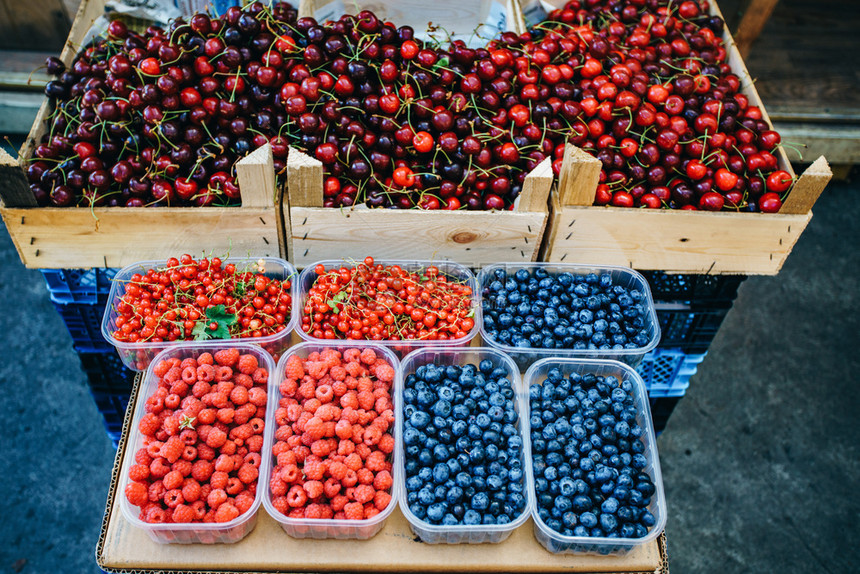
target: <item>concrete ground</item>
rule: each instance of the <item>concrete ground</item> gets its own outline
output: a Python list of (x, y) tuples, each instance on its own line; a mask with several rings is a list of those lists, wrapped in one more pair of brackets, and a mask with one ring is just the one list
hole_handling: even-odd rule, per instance
[[(780, 275), (748, 279), (701, 367), (658, 442), (670, 515), (667, 529), (671, 570), (680, 573), (856, 571), (860, 555), (856, 544), (860, 503), (857, 494), (860, 469), (856, 427), (858, 407), (858, 316), (855, 309), (860, 263), (856, 247), (860, 242), (858, 184), (832, 184), (816, 205), (815, 216)], [(97, 572), (94, 557), (114, 454), (61, 320), (53, 308), (39, 272), (23, 268), (5, 231), (0, 237), (0, 330), (5, 350), (0, 366), (3, 395), (0, 416), (4, 428), (3, 457), (9, 464), (0, 476), (0, 489), (7, 497), (0, 528), (0, 572)]]

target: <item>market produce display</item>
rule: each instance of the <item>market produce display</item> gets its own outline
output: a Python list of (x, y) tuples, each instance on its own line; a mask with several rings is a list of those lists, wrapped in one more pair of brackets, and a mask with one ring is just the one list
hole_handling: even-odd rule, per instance
[(648, 509), (656, 490), (646, 468), (649, 462), (644, 454), (643, 429), (636, 421), (636, 409), (630, 381), (619, 381), (616, 377), (574, 373), (565, 378), (559, 369), (550, 369), (543, 383), (531, 384), (529, 389), (532, 465), (539, 518), (551, 529), (564, 536), (610, 538), (643, 538), (656, 523), (655, 516)]
[(178, 258), (170, 258), (163, 267), (152, 268), (143, 273), (134, 273), (125, 285), (122, 297), (115, 302), (115, 309), (118, 314), (114, 321), (115, 330), (110, 334), (120, 343), (132, 343), (240, 338), (259, 338), (283, 332), (289, 323), (292, 313), (292, 277), (277, 279), (266, 275), (265, 260), (247, 263), (239, 267), (233, 263), (224, 263), (218, 257), (194, 259), (187, 253)]
[(235, 204), (241, 199), (232, 169), (236, 159), (265, 143), (272, 143), (276, 170), (282, 171), (289, 144), (324, 163), (324, 205), (435, 209), (511, 209), (528, 171), (549, 156), (558, 174), (565, 142), (572, 142), (599, 158), (604, 165), (594, 203), (628, 207), (778, 211), (793, 179), (778, 167), (774, 151), (781, 141), (740, 91), (740, 79), (730, 71), (720, 36), (724, 22), (706, 15), (707, 2), (606, 1), (581, 3), (575, 0), (521, 37), (507, 31), (476, 50), (460, 42), (427, 44), (415, 38), (411, 27), (382, 22), (369, 10), (324, 23), (298, 17), (291, 5), (251, 3), (244, 11), (231, 7), (220, 20), (199, 14), (187, 21), (177, 20), (166, 31), (151, 26), (142, 36), (113, 21), (106, 36), (83, 50), (68, 70), (54, 58), (47, 68), (59, 77), (47, 85), (46, 93), (57, 101), (49, 130), (28, 167), (30, 185), (40, 205), (190, 205)]
[(290, 355), (284, 365), (283, 380), (280, 384), (280, 399), (275, 415), (276, 428), (272, 453), (276, 460), (268, 488), (272, 507), (289, 518), (308, 519), (362, 520), (372, 518), (387, 508), (392, 500), (392, 458), (395, 447), (393, 388), (396, 368), (371, 348), (361, 347), (339, 351), (333, 348), (323, 348), (303, 358), (296, 354)]
[(212, 353), (204, 352), (193, 358), (170, 358), (155, 364), (151, 373), (158, 379), (156, 392), (145, 399), (145, 413), (134, 431), (143, 435), (143, 447), (133, 453), (135, 464), (130, 467), (124, 494), (131, 504), (140, 508), (139, 519), (147, 523), (231, 522), (250, 510), (255, 503), (266, 416), (268, 369), (261, 367), (256, 356), (236, 348), (223, 348)]
[(387, 265), (377, 263), (369, 255), (362, 262), (341, 265), (338, 269), (327, 270), (322, 263), (314, 267), (316, 277), (305, 298), (300, 324), (301, 330), (317, 339), (417, 340), (428, 341), (440, 341), (465, 338), (475, 328), (472, 287), (468, 282), (446, 276), (434, 264), (415, 270), (408, 270), (397, 264)]
[(477, 364), (438, 366), (431, 364), (422, 365), (406, 376), (403, 394), (403, 432), (406, 504), (415, 517), (433, 525), (451, 526), (464, 525), (499, 525), (512, 522), (522, 515), (526, 507), (523, 437), (520, 431), (515, 393), (509, 378), (511, 374), (503, 367), (495, 367), (489, 359)]
[(644, 348), (651, 340), (647, 303), (643, 292), (614, 283), (610, 273), (597, 274), (555, 273), (538, 266), (531, 270), (523, 268), (509, 274), (505, 269), (497, 268), (482, 281), (482, 318), (487, 339), (492, 342), (518, 348), (567, 349), (586, 350), (613, 350)]

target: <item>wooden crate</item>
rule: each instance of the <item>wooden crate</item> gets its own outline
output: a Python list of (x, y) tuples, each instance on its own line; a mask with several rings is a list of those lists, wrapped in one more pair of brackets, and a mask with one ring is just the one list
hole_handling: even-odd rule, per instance
[[(250, 256), (284, 256), (281, 250), (283, 230), (270, 146), (264, 146), (237, 163), (237, 176), (242, 195), (242, 207), (179, 207), (145, 208), (103, 207), (92, 208), (54, 208), (38, 207), (28, 187), (23, 169), (16, 160), (0, 150), (0, 213), (23, 262), (30, 268), (122, 267), (139, 260), (164, 259), (167, 255), (181, 253)], [(91, 23), (103, 13), (105, 0), (85, 0), (81, 5), (60, 59), (70, 65)], [(21, 150), (21, 164), (29, 159), (45, 130), (50, 108), (47, 98), (40, 109), (31, 131)]]
[[(570, 145), (567, 151), (557, 193), (552, 193), (550, 223), (542, 253), (542, 260), (553, 262), (624, 265), (638, 269), (685, 273), (772, 275), (777, 274), (812, 216), (811, 208), (832, 176), (829, 165), (823, 156), (814, 162), (797, 181), (778, 214), (639, 209), (592, 206), (601, 162)], [(726, 31), (724, 35), (729, 64), (741, 80), (743, 93), (747, 95), (751, 104), (761, 108), (764, 119), (770, 124), (770, 120), (730, 33)], [(780, 168), (795, 176), (784, 150), (780, 148), (777, 155)], [(715, 3), (711, 2), (711, 14), (721, 15)]]
[(440, 33), (434, 36), (444, 40), (449, 32), (453, 37), (463, 39), (468, 42), (473, 35), (474, 30), (483, 24), (489, 24), (494, 28), (519, 34), (525, 31), (519, 0), (435, 0), (429, 3), (423, 0), (300, 0), (299, 5), (299, 17), (309, 16), (321, 21), (335, 19), (346, 13), (356, 13), (364, 9), (372, 10), (380, 19), (389, 20), (398, 26), (409, 25), (414, 28), (417, 37), (424, 38), (429, 23), (438, 28)]
[(453, 260), (468, 266), (476, 267), (499, 261), (533, 261), (537, 259), (548, 217), (547, 200), (553, 180), (550, 157), (545, 160), (527, 175), (520, 195), (512, 211), (438, 211), (371, 209), (363, 206), (352, 208), (323, 208), (323, 170), (320, 161), (291, 148), (287, 163), (289, 192), (284, 196), (283, 209), (289, 258), (298, 269), (319, 260), (349, 258), (362, 259), (368, 255), (383, 259)]

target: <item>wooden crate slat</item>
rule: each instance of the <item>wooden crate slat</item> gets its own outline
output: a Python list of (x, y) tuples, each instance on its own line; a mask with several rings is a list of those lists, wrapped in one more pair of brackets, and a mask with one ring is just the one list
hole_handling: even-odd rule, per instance
[(802, 173), (781, 209), (779, 213), (796, 214), (805, 214), (810, 211), (831, 178), (832, 172), (825, 158), (821, 156), (806, 170)]
[(361, 209), (348, 210), (291, 206), (290, 211), (292, 252), (289, 259), (299, 268), (318, 260), (352, 258), (363, 259), (367, 254), (379, 258), (408, 259), (450, 259), (466, 265), (481, 265), (493, 261), (531, 261), (536, 258), (547, 213), (533, 212), (522, 213), (506, 211), (492, 212)]
[(548, 260), (553, 262), (622, 265), (644, 270), (661, 270), (671, 272), (724, 274), (749, 274), (772, 275), (777, 273), (813, 214), (742, 214), (680, 211), (619, 209), (569, 206), (559, 212), (554, 230), (555, 234)]
[(202, 251), (220, 256), (280, 256), (277, 212), (272, 208), (225, 208), (97, 208), (93, 210), (60, 208), (2, 209), (2, 216), (24, 263), (30, 268), (103, 267), (122, 267), (139, 260), (164, 259), (165, 254), (191, 253), (199, 256)]

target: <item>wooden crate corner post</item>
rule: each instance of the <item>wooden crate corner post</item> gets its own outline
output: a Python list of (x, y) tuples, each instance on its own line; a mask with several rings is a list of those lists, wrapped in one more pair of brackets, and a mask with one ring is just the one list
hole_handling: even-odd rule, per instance
[(562, 206), (589, 206), (593, 204), (602, 166), (602, 162), (581, 149), (568, 142), (565, 147), (558, 188), (559, 201)]
[(806, 169), (798, 179), (781, 209), (779, 213), (792, 214), (805, 214), (811, 211), (814, 204), (832, 177), (832, 171), (824, 156), (821, 156)]
[(18, 161), (0, 147), (0, 198), (4, 207), (34, 207), (38, 204), (29, 188), (24, 170), (20, 166)]

